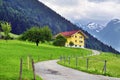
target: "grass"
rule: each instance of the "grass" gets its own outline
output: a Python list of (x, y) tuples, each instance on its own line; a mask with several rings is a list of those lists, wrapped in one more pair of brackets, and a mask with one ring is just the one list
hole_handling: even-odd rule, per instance
[[(19, 37), (21, 35), (12, 34), (14, 33), (9, 33), (10, 37), (14, 38), (15, 39)], [(0, 32), (0, 33), (3, 37), (4, 35), (5, 37), (4, 32)]]
[[(86, 57), (78, 58), (78, 64), (76, 68), (75, 62), (76, 64), (76, 59), (74, 58), (71, 59), (71, 63), (69, 65), (68, 62), (64, 63), (64, 61), (59, 62), (61, 61), (58, 62), (58, 63), (65, 66), (73, 68), (79, 70), (90, 73), (94, 74), (98, 74), (105, 75), (113, 77), (119, 77), (120, 79), (120, 65), (119, 67), (120, 61), (120, 55), (116, 56), (115, 54), (109, 53), (102, 53), (102, 54), (94, 56)], [(106, 59), (107, 61), (107, 68), (106, 75), (103, 71), (103, 68), (105, 61)], [(86, 66), (87, 61), (87, 57), (89, 59), (88, 66), (88, 70), (87, 68), (87, 64)]]
[[(82, 49), (70, 48), (60, 47), (56, 47), (52, 45), (47, 43), (45, 44), (41, 44), (37, 47), (36, 45), (35, 47), (35, 43), (26, 42), (15, 40), (8, 40), (7, 42), (4, 40), (0, 40), (0, 80), (17, 80), (19, 77), (20, 62), (20, 58), (24, 59), (23, 60), (23, 74), (22, 76), (23, 80), (32, 80), (33, 78), (32, 68), (31, 67), (28, 71), (27, 66), (27, 56), (29, 55), (33, 58), (35, 62), (46, 60), (55, 59), (57, 59), (61, 56), (59, 55), (70, 56), (85, 56), (91, 53), (91, 51), (90, 50)], [(37, 79), (37, 80), (41, 80), (38, 76)]]

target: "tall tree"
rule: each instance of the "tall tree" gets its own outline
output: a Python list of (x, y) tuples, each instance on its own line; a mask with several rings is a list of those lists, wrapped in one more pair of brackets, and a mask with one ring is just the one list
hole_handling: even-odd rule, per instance
[(1, 26), (5, 36), (6, 41), (9, 37), (9, 34), (11, 30), (11, 24), (7, 22), (1, 22)]
[(47, 27), (40, 28), (38, 27), (33, 27), (29, 29), (21, 36), (22, 41), (23, 40), (26, 40), (31, 41), (36, 43), (36, 45), (37, 47), (40, 41), (42, 42), (51, 40), (52, 34), (49, 28)]
[(45, 41), (50, 41), (52, 37), (52, 33), (51, 29), (47, 26), (43, 26), (45, 27), (41, 28), (44, 40)]

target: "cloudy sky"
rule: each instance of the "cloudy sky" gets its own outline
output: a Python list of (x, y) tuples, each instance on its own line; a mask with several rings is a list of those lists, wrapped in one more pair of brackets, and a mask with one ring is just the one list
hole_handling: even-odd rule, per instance
[(119, 20), (120, 18), (120, 0), (38, 0), (40, 1), (58, 13), (69, 20), (73, 22), (77, 21), (84, 22), (82, 23), (87, 22), (85, 23), (90, 22), (94, 22), (105, 25), (106, 23), (112, 19), (118, 18)]

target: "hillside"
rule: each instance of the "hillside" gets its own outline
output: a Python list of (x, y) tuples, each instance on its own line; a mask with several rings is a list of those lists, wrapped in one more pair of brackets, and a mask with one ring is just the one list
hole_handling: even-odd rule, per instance
[[(113, 46), (115, 48), (120, 51), (120, 36), (119, 38), (120, 34), (120, 20), (118, 19), (114, 19), (110, 21), (106, 26), (98, 35), (101, 40), (108, 44)], [(109, 35), (108, 36), (108, 34), (109, 34)]]
[[(43, 4), (37, 0), (0, 0), (0, 20), (3, 21), (7, 21), (11, 23), (12, 27), (12, 33), (19, 34), (23, 33), (27, 29), (33, 26), (41, 26), (48, 25), (51, 29), (53, 34), (56, 34), (63, 31), (68, 31), (73, 30), (80, 29), (82, 28), (79, 28), (75, 25), (73, 24), (69, 21), (62, 17), (58, 14)], [(95, 38), (93, 37), (88, 33), (84, 31), (87, 36), (88, 34), (89, 39), (86, 40), (86, 47), (89, 48), (100, 50), (108, 52), (119, 53), (111, 47), (108, 46), (104, 44)]]
[[(33, 72), (30, 64), (30, 68), (28, 71), (27, 64), (27, 57), (29, 56), (33, 59), (34, 59), (35, 62), (46, 60), (55, 59), (59, 59), (59, 58), (61, 55), (68, 56), (68, 55), (73, 56), (84, 56), (90, 54), (91, 52), (90, 50), (82, 49), (76, 49), (61, 47), (56, 47), (49, 44), (50, 45), (46, 44), (42, 44), (37, 47), (36, 47), (34, 43), (26, 42), (15, 40), (9, 40), (8, 39), (7, 44), (5, 40), (0, 40), (0, 80), (18, 80), (19, 76), (20, 62), (20, 58), (24, 59), (23, 60), (23, 70), (22, 75), (23, 73), (22, 77), (23, 79), (21, 80), (33, 80)], [(42, 80), (38, 78), (37, 78), (36, 80)], [(31, 65), (31, 61), (30, 59), (30, 63)]]

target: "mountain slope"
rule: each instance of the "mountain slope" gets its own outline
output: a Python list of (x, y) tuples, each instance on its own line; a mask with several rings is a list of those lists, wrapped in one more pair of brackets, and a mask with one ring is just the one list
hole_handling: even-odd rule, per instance
[(13, 26), (12, 31), (13, 33), (20, 34), (26, 30), (26, 29), (31, 27), (32, 26), (38, 26), (49, 25), (49, 26), (53, 31), (54, 35), (55, 34), (61, 31), (72, 30), (77, 29), (77, 28), (72, 26), (75, 26), (68, 21), (59, 15), (57, 14), (53, 11), (37, 0), (2, 0), (2, 6), (0, 6), (0, 20), (4, 20), (10, 22), (11, 22), (12, 26)]
[(120, 51), (120, 20), (118, 19), (114, 19), (110, 21), (106, 26), (99, 34), (100, 35), (98, 35), (101, 40), (108, 44), (113, 46), (115, 48)]
[[(48, 25), (52, 30), (53, 34), (59, 33), (59, 32), (63, 31), (67, 31), (79, 29), (81, 29), (76, 26), (76, 25), (73, 24), (69, 21), (62, 17), (58, 14), (43, 4), (37, 0), (1, 0), (0, 7), (0, 20), (2, 20), (10, 22), (12, 26), (12, 32), (17, 34), (21, 34), (22, 33), (27, 29), (33, 26), (41, 26)], [(86, 40), (86, 47), (89, 48), (100, 50), (108, 52), (111, 52), (118, 53), (117, 51), (110, 47), (106, 45), (105, 45), (101, 42), (93, 37), (88, 33), (84, 31), (87, 36), (88, 34), (89, 39)]]

